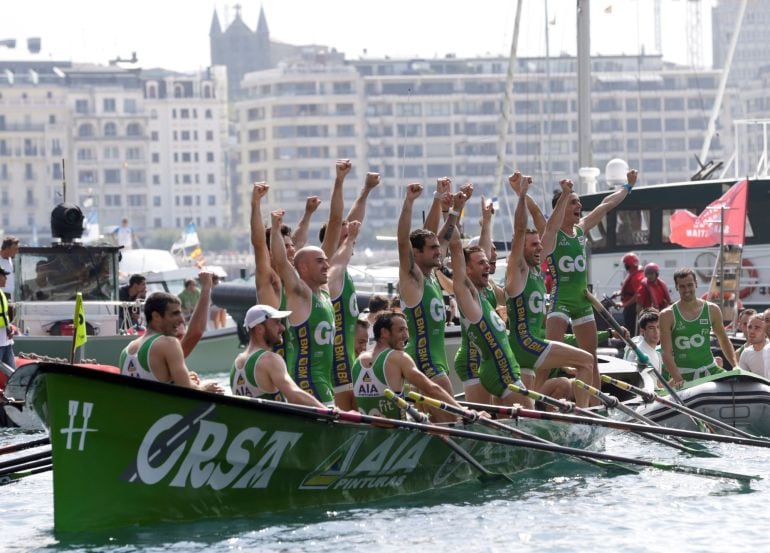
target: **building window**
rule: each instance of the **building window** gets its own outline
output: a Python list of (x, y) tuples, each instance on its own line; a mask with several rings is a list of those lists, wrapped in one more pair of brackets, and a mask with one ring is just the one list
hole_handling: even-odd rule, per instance
[(108, 113), (112, 113), (116, 112), (116, 100), (113, 98), (104, 98), (103, 101), (103, 111)]
[(140, 124), (136, 123), (129, 123), (126, 129), (127, 136), (133, 136), (131, 137), (141, 136), (142, 132), (142, 128)]
[(104, 136), (111, 137), (117, 136), (117, 128), (116, 124), (112, 122), (109, 122), (105, 124), (104, 129)]
[(214, 139), (214, 135), (213, 131), (209, 130), (207, 130), (205, 134), (205, 137), (206, 141), (213, 141)]
[(120, 184), (121, 180), (121, 173), (119, 169), (104, 169), (104, 184)]
[(123, 108), (124, 112), (132, 114), (137, 112), (137, 104), (135, 99), (126, 98), (123, 102)]
[(206, 155), (206, 161), (209, 162), (213, 162), (215, 161), (215, 157), (213, 152), (207, 152)]
[(84, 99), (79, 99), (75, 101), (75, 112), (79, 114), (89, 114), (89, 107), (88, 100)]
[(215, 175), (211, 173), (207, 174), (207, 184), (215, 184)]
[(88, 123), (83, 123), (78, 128), (78, 136), (82, 138), (89, 137), (94, 137), (94, 128), (92, 124)]
[(210, 109), (206, 109), (205, 112), (205, 118), (208, 119), (212, 119), (213, 117), (212, 110)]
[(127, 169), (126, 179), (127, 183), (132, 184), (139, 184), (144, 185), (146, 181), (145, 172), (144, 170), (136, 169)]
[(153, 206), (156, 207), (160, 207), (162, 206), (161, 197), (162, 196), (153, 196)]
[(160, 185), (160, 175), (154, 174), (156, 175), (152, 175), (152, 181), (153, 185)]

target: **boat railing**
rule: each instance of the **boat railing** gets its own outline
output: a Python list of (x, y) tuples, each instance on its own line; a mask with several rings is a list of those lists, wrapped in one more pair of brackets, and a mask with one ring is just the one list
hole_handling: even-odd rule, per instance
[[(74, 319), (75, 300), (72, 301), (48, 301), (44, 302), (26, 301), (9, 302), (14, 309), (14, 323), (23, 335), (59, 335), (71, 333)], [(137, 314), (140, 321), (144, 319), (144, 300), (130, 301), (83, 301), (86, 324), (90, 334), (106, 336), (131, 334), (133, 326), (131, 314)]]

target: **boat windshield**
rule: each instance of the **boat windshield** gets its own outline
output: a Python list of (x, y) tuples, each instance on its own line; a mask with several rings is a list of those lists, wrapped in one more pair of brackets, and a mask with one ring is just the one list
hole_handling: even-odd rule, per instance
[(42, 253), (28, 253), (17, 258), (17, 297), (22, 301), (68, 301), (75, 300), (77, 292), (82, 292), (83, 300), (96, 300), (117, 301), (117, 291), (116, 264), (114, 254), (107, 251), (94, 251), (83, 248), (72, 250), (53, 251)]

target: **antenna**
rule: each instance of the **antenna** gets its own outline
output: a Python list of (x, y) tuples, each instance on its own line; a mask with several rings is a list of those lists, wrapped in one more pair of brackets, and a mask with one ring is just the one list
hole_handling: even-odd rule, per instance
[(62, 173), (63, 203), (66, 203), (66, 179), (65, 160), (63, 157), (61, 160)]

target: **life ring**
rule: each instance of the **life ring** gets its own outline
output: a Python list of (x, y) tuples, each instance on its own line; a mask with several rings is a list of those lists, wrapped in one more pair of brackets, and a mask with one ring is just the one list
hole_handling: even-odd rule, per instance
[[(759, 275), (757, 270), (749, 259), (743, 258), (742, 261), (742, 267), (741, 272), (748, 275), (749, 279), (754, 283), (758, 282)], [(755, 285), (754, 285), (744, 287), (739, 290), (739, 298), (744, 299), (753, 293), (756, 287)]]

